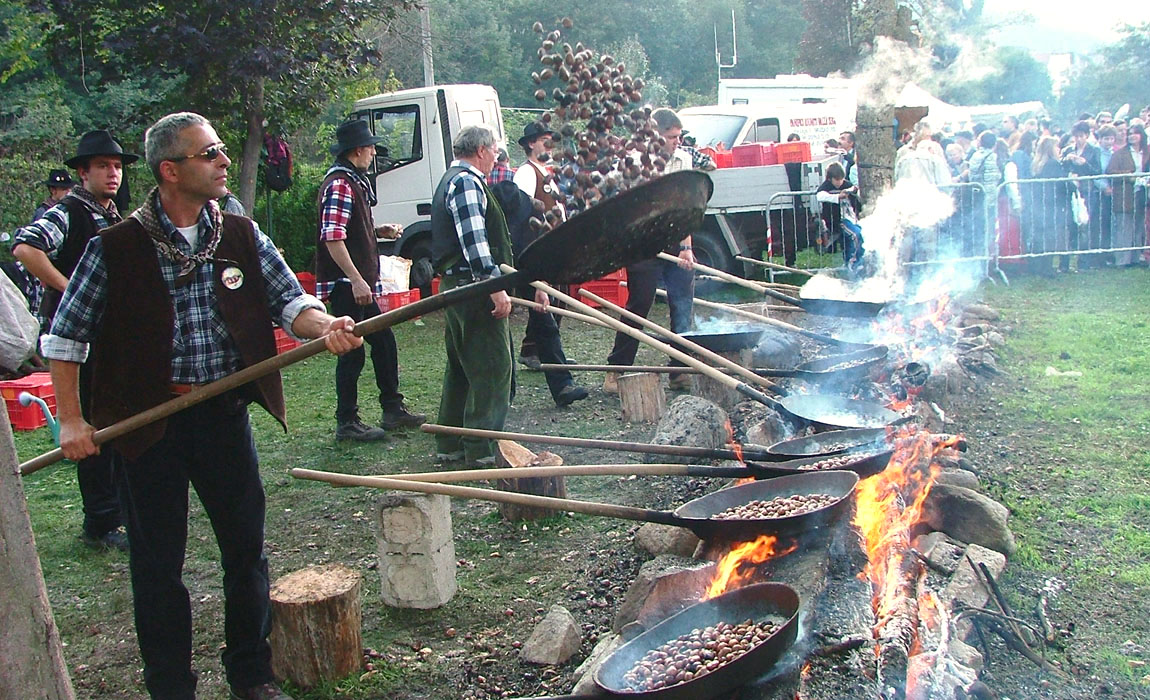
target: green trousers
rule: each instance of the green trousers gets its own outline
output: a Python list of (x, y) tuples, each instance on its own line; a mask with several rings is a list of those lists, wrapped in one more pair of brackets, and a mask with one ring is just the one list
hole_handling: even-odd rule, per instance
[[(502, 431), (514, 390), (514, 367), (509, 323), (507, 319), (498, 320), (492, 317), (493, 304), (487, 295), (449, 306), (445, 310), (445, 328), (446, 362), (438, 421), (444, 425)], [(463, 452), (468, 463), (493, 455), (492, 440), (442, 435), (436, 435), (437, 452), (444, 453)], [(441, 292), (460, 285), (450, 276), (442, 278)]]

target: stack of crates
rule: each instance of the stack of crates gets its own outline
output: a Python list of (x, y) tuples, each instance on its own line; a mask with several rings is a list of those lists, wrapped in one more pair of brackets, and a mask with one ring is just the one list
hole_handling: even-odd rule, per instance
[(625, 306), (628, 299), (628, 290), (626, 284), (626, 269), (622, 268), (599, 279), (590, 281), (579, 285), (572, 285), (570, 295), (594, 308), (600, 306), (595, 302), (579, 295), (579, 289), (585, 289), (601, 297), (607, 301), (620, 306)]
[(777, 149), (780, 144), (770, 143), (752, 143), (736, 146), (731, 151), (733, 162), (733, 167), (750, 167), (776, 164), (780, 162), (777, 153)]
[(282, 328), (277, 327), (274, 330), (277, 354), (282, 354), (297, 347), (300, 343), (287, 334)]
[(776, 150), (778, 163), (801, 163), (810, 161), (812, 158), (811, 143), (802, 141), (795, 141), (791, 142), (783, 143), (778, 144)]
[(47, 425), (47, 419), (38, 403), (33, 402), (26, 406), (22, 406), (19, 401), (19, 394), (25, 392), (42, 399), (54, 415), (56, 410), (56, 401), (50, 375), (46, 372), (31, 374), (21, 378), (0, 382), (0, 393), (3, 397), (11, 425), (16, 430), (32, 430)]

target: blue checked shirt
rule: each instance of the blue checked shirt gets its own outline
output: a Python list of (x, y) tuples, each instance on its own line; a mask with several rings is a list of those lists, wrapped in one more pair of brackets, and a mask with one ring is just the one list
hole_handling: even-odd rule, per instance
[(459, 173), (449, 181), (446, 192), (446, 206), (451, 215), (459, 238), (464, 260), (447, 270), (448, 275), (470, 276), (474, 281), (500, 275), (500, 271), (494, 260), (488, 243), (485, 225), (487, 198), (483, 187), (484, 175), (465, 161), (455, 160), (450, 167), (465, 167), (468, 173)]
[[(243, 365), (237, 346), (228, 332), (215, 302), (214, 281), (228, 263), (211, 261), (198, 267), (190, 283), (177, 288), (174, 283), (180, 267), (157, 252), (157, 257), (174, 309), (171, 382), (181, 384), (204, 384), (220, 379), (241, 369)], [(102, 252), (102, 240), (98, 237), (91, 240), (65, 292), (49, 333), (42, 337), (42, 354), (49, 359), (81, 363), (87, 360), (89, 343), (96, 339), (104, 312), (107, 296), (107, 271)], [(298, 314), (308, 308), (325, 309), (318, 299), (304, 293), (297, 280), (271, 242), (252, 221), (270, 313), (288, 333)], [(193, 253), (190, 246), (165, 215), (161, 215), (161, 223), (170, 238), (187, 254)], [(199, 246), (203, 246), (209, 237), (211, 222), (205, 210), (199, 220)]]
[[(70, 225), (68, 211), (58, 202), (32, 223), (16, 231), (12, 246), (22, 243), (42, 251), (52, 260), (56, 259), (68, 233)], [(85, 207), (86, 211), (92, 216), (98, 231), (106, 228), (110, 225), (103, 215)]]

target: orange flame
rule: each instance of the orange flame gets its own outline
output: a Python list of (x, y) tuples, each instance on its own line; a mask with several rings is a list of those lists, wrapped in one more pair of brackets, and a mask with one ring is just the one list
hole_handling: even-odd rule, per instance
[(732, 425), (729, 419), (725, 422), (725, 426), (728, 437), (728, 445), (733, 452), (735, 453), (737, 461), (742, 464), (745, 464), (744, 457), (741, 444), (734, 439), (734, 433)]
[(719, 560), (715, 575), (701, 600), (708, 600), (731, 590), (735, 590), (749, 584), (754, 575), (754, 569), (744, 572), (739, 571), (743, 564), (758, 565), (774, 557), (787, 554), (797, 549), (797, 544), (793, 544), (785, 550), (776, 554), (775, 546), (778, 538), (771, 535), (762, 535), (752, 542), (743, 543), (736, 546)]

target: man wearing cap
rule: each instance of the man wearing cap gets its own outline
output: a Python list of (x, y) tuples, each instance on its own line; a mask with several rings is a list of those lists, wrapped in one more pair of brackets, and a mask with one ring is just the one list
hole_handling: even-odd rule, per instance
[[(378, 238), (397, 239), (403, 228), (397, 224), (374, 225), (372, 211), (377, 199), (365, 173), (374, 161), (377, 144), (384, 140), (371, 134), (366, 120), (354, 120), (341, 124), (336, 130), (336, 142), (329, 150), (337, 158), (325, 175), (318, 199), (320, 213), (316, 257), (316, 291), (319, 298), (329, 301), (333, 315), (347, 316), (358, 322), (381, 314), (375, 299), (383, 293), (379, 270)], [(398, 353), (394, 334), (389, 327), (364, 337), (371, 348), (371, 357), (382, 413), (380, 427), (369, 426), (360, 419), (358, 403), (358, 381), (365, 362), (364, 348), (359, 347), (339, 357), (336, 366), (336, 440), (375, 441), (387, 439), (386, 430), (422, 425), (427, 416), (409, 412), (399, 391)]]
[[(324, 338), (329, 351), (338, 354), (362, 345), (351, 319), (328, 316), (318, 299), (306, 294), (272, 243), (250, 219), (223, 213), (214, 201), (226, 192), (228, 156), (212, 125), (199, 114), (179, 113), (162, 117), (145, 134), (146, 160), (158, 184), (127, 220), (102, 232), (89, 244), (64, 295), (49, 334), (43, 340), (59, 405), (61, 449), (72, 460), (97, 453), (93, 432), (275, 356), (274, 321), (296, 338)], [(188, 528), (188, 491), (193, 486), (215, 533), (223, 572), (225, 631), (222, 658), (233, 700), (291, 700), (274, 683), (267, 638), (271, 623), (268, 564), (264, 549), (265, 500), (247, 407), (254, 400), (285, 425), (285, 407), (280, 375), (272, 372), (113, 440), (115, 470), (131, 544), (129, 561), (136, 627), (145, 684), (152, 698), (194, 700), (197, 677), (192, 668), (193, 628), (189, 594), (182, 580)], [(76, 385), (78, 365), (90, 354), (92, 370), (91, 424), (80, 416)]]
[[(441, 292), (501, 275), (499, 264), (511, 264), (514, 258), (506, 218), (484, 180), (498, 158), (495, 135), (489, 127), (478, 125), (462, 128), (452, 143), (455, 158), (439, 182), (432, 199), (431, 215), (433, 262), (436, 272), (442, 275)], [(496, 291), (490, 295), (448, 306), (445, 310), (445, 342), (447, 359), (438, 418), (440, 424), (460, 427), (502, 430), (513, 394), (514, 379), (508, 318), (512, 307), (507, 291)], [(436, 435), (437, 457), (441, 462), (464, 460), (482, 467), (494, 463), (493, 445), (489, 439)]]
[[(557, 198), (558, 190), (549, 163), (554, 140), (559, 136), (537, 120), (526, 125), (523, 135), (518, 141), (527, 156), (527, 161), (515, 171), (514, 182), (527, 196), (542, 203), (545, 212), (562, 207)], [(537, 370), (541, 363), (554, 364), (566, 364), (558, 323), (552, 313), (533, 309), (529, 311), (527, 327), (520, 351), (520, 363)], [(588, 397), (587, 389), (576, 385), (571, 372), (567, 370), (548, 370), (544, 375), (554, 401), (560, 407)], [(520, 291), (520, 296), (527, 298), (534, 296), (539, 303), (549, 302), (546, 293), (528, 288)]]
[(61, 169), (51, 169), (47, 178), (43, 183), (48, 189), (48, 196), (34, 211), (31, 221), (36, 221), (49, 209), (57, 204), (72, 188), (75, 184), (67, 170)]
[[(76, 170), (80, 179), (62, 199), (31, 224), (18, 230), (14, 239), (13, 254), (42, 284), (44, 291), (39, 311), (43, 329), (48, 330), (64, 292), (89, 241), (100, 231), (121, 221), (121, 214), (112, 200), (122, 181), (122, 167), (138, 160), (138, 155), (126, 153), (106, 130), (96, 130), (84, 134), (79, 141), (76, 155), (65, 161), (65, 165)], [(120, 528), (122, 523), (120, 507), (113, 481), (111, 458), (106, 454), (89, 456), (77, 462), (77, 478), (83, 505), (84, 521), (80, 540), (90, 548), (126, 550), (129, 542)], [(91, 390), (91, 370), (85, 363), (80, 370), (79, 386), (82, 396), (81, 404), (87, 417)]]

